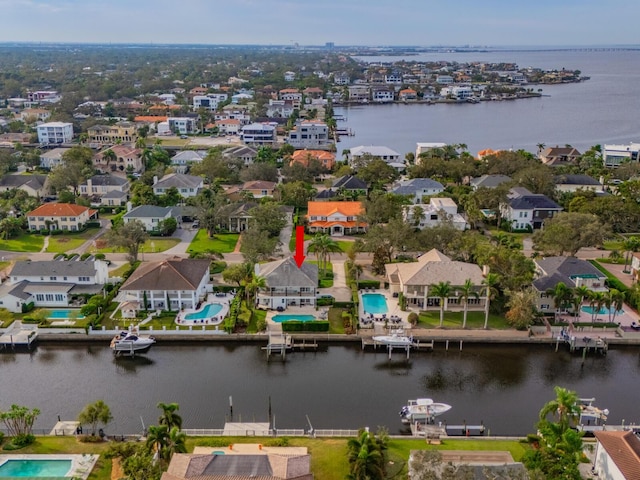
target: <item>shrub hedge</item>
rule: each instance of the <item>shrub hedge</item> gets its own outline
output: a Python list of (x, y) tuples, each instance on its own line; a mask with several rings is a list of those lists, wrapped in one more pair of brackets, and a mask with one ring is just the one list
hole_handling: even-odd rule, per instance
[(308, 322), (304, 322), (297, 320), (291, 320), (289, 321), (285, 321), (281, 323), (282, 328), (283, 332), (329, 332), (329, 321), (323, 320), (312, 321)]
[(357, 285), (358, 289), (369, 288), (373, 288), (377, 289), (380, 288), (380, 281), (374, 280), (360, 280)]

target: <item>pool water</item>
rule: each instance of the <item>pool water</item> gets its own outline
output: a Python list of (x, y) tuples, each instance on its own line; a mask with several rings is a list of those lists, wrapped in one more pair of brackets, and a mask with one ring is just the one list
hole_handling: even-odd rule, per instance
[(219, 313), (222, 309), (222, 305), (216, 303), (214, 304), (207, 304), (201, 311), (197, 312), (190, 313), (185, 315), (184, 319), (187, 320), (208, 319), (213, 317)]
[(9, 460), (0, 467), (0, 477), (7, 478), (36, 477), (65, 477), (71, 468), (72, 460)]
[[(624, 310), (617, 310), (617, 311), (612, 307), (608, 308), (604, 307), (601, 307), (599, 311), (596, 313), (599, 315), (607, 315), (610, 313), (616, 315), (620, 315), (624, 313)], [(590, 306), (582, 306), (581, 309), (582, 311), (593, 315), (596, 309)]]
[(362, 298), (363, 308), (365, 313), (374, 314), (384, 314), (388, 313), (388, 308), (385, 296), (381, 294), (373, 293), (371, 294), (362, 294)]
[(54, 309), (56, 310), (51, 310), (48, 319), (81, 319), (86, 318), (80, 314), (80, 310), (66, 309)]
[(313, 321), (317, 319), (312, 315), (307, 315), (285, 314), (276, 315), (272, 318), (274, 322), (280, 323), (286, 321), (296, 320), (305, 322)]

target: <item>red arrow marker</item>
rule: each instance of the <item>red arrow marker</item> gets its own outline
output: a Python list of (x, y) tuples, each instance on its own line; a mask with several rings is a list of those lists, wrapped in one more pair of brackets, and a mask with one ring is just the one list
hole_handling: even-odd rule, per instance
[(294, 257), (293, 257), (299, 269), (303, 262), (306, 257), (304, 254), (304, 226), (296, 226), (296, 249)]

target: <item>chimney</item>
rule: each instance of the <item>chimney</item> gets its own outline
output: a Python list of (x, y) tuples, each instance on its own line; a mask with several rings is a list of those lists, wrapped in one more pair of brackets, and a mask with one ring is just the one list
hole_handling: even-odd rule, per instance
[(131, 201), (127, 201), (126, 205), (127, 211), (127, 213), (131, 211), (132, 209), (132, 205)]
[(157, 175), (154, 175), (153, 179), (153, 183), (154, 185), (158, 183), (158, 179)]
[(487, 265), (483, 265), (482, 268), (482, 273), (483, 277), (487, 277), (487, 276), (489, 273), (490, 267)]

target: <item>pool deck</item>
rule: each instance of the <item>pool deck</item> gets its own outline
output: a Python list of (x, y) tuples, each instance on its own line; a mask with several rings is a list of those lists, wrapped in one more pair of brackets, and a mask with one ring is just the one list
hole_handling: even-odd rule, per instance
[(0, 466), (9, 460), (71, 460), (71, 468), (64, 478), (75, 478), (87, 480), (97, 461), (100, 455), (82, 454), (0, 454)]
[[(210, 293), (202, 304), (200, 309), (192, 309), (188, 308), (181, 311), (176, 317), (176, 324), (185, 326), (196, 325), (220, 325), (228, 314), (230, 309), (230, 304), (234, 297), (235, 296), (227, 292), (223, 295)], [(222, 308), (214, 317), (205, 319), (195, 319), (189, 320), (184, 318), (186, 315), (202, 311), (208, 304), (218, 304), (222, 305)]]
[(326, 320), (328, 317), (328, 313), (329, 307), (319, 307), (316, 311), (316, 307), (304, 305), (306, 306), (292, 306), (282, 311), (272, 310), (268, 310), (266, 315), (267, 327), (267, 332), (281, 332), (282, 328), (280, 322), (273, 321), (273, 317), (277, 315), (310, 315), (314, 317), (318, 320)]
[[(360, 327), (365, 329), (370, 328), (376, 330), (384, 329), (385, 322), (395, 328), (411, 329), (411, 326), (407, 320), (410, 311), (402, 311), (398, 303), (398, 298), (394, 298), (389, 291), (380, 289), (374, 290), (359, 290), (359, 311)], [(364, 305), (362, 298), (362, 294), (379, 294), (385, 297), (388, 310), (387, 314), (369, 314), (364, 311)], [(392, 316), (400, 319), (399, 323), (392, 323), (390, 320)], [(373, 320), (368, 324), (363, 324), (362, 319)]]

